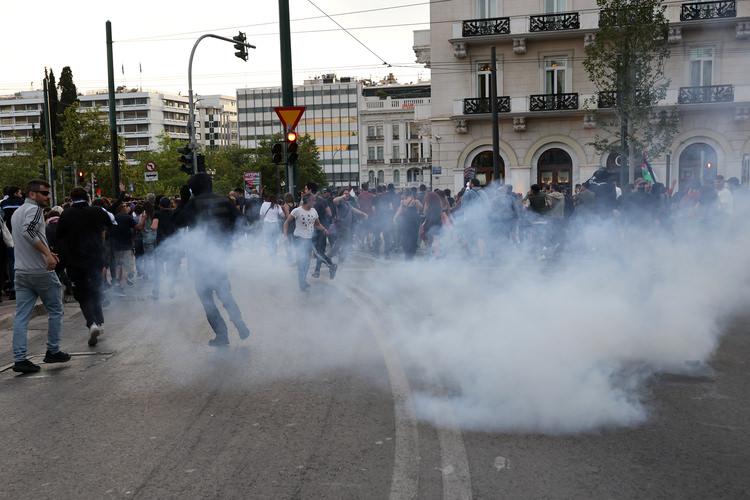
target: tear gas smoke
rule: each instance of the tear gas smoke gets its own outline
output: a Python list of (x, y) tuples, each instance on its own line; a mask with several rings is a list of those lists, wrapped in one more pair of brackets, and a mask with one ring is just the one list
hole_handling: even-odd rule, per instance
[(447, 245), (447, 258), (384, 262), (375, 261), (372, 270), (347, 261), (334, 281), (314, 282), (312, 291), (304, 295), (296, 289), (295, 271), (281, 255), (271, 259), (264, 250), (262, 239), (239, 237), (229, 258), (228, 246), (213, 242), (199, 231), (179, 236), (170, 245), (202, 257), (190, 265), (208, 273), (217, 264), (229, 266), (234, 295), (253, 334), (244, 351), (215, 352), (202, 347), (208, 338), (205, 318), (189, 282), (182, 282), (178, 303), (134, 321), (133, 328), (162, 332), (148, 338), (160, 351), (161, 361), (174, 369), (176, 383), (193, 384), (217, 361), (248, 368), (228, 374), (230, 384), (264, 384), (276, 379), (302, 377), (313, 378), (332, 370), (364, 374), (386, 388), (381, 358), (367, 326), (346, 296), (351, 285), (372, 297), (371, 306), (381, 320), (383, 332), (411, 377), (418, 417), (434, 423), (443, 412), (451, 412), (461, 428), (494, 431), (565, 433), (639, 424), (647, 420), (649, 409), (643, 402), (646, 381), (654, 374), (668, 372), (686, 373), (709, 360), (719, 342), (724, 321), (741, 310), (747, 299), (749, 271), (747, 252), (750, 236), (743, 218), (736, 216), (732, 226), (706, 227), (680, 222), (673, 229), (619, 224), (596, 218), (569, 226), (564, 247), (552, 260), (540, 260), (540, 253), (526, 247), (517, 249), (500, 240), (488, 242), (488, 249), (497, 251), (494, 256), (466, 258), (460, 245)]

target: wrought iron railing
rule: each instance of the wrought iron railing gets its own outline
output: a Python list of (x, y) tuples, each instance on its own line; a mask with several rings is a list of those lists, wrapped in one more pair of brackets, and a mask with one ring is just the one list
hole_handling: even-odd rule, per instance
[(698, 2), (694, 2), (682, 4), (680, 18), (681, 21), (689, 21), (711, 19), (736, 17), (736, 0), (719, 0), (721, 1)]
[(686, 87), (680, 87), (678, 99), (678, 104), (696, 104), (709, 103), (730, 102), (734, 102), (734, 89), (733, 85), (714, 85), (712, 86)]
[[(491, 103), (490, 98), (465, 98), (463, 104), (463, 114), (474, 114), (491, 113)], [(509, 96), (497, 96), (497, 102), (498, 112), (505, 113), (510, 112), (511, 109)]]
[(603, 91), (598, 93), (597, 107), (600, 109), (608, 109), (616, 107), (617, 95), (617, 91)]
[(579, 97), (578, 93), (563, 93), (559, 94), (548, 94), (530, 95), (529, 110), (532, 111), (547, 111), (570, 110), (575, 110), (579, 108)]
[(496, 18), (467, 20), (463, 21), (462, 32), (463, 37), (469, 37), (491, 35), (501, 35), (510, 33), (510, 17), (503, 17), (501, 18)]
[(547, 14), (530, 16), (530, 24), (529, 26), (530, 32), (543, 32), (552, 31), (573, 30), (580, 29), (580, 20), (579, 13), (574, 12), (572, 13), (567, 13)]

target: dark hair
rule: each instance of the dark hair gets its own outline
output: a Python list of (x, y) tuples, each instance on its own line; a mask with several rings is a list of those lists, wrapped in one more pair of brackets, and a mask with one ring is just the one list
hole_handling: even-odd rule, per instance
[(472, 178), (470, 182), (472, 187), (473, 186), (477, 187), (481, 186), (481, 182), (476, 178)]
[(20, 188), (16, 186), (9, 186), (4, 189), (4, 195), (8, 196), (12, 196), (17, 192), (21, 189)]
[(450, 189), (446, 189), (443, 191), (446, 196), (449, 197), (451, 196), (451, 191)]
[(27, 192), (39, 191), (42, 187), (50, 189), (50, 185), (47, 181), (39, 179), (29, 181), (27, 185)]
[(271, 208), (272, 208), (278, 204), (277, 196), (274, 194), (269, 194), (268, 197), (267, 201), (271, 203)]
[(152, 202), (146, 201), (143, 206), (143, 210), (148, 218), (153, 219), (155, 208)]
[(88, 194), (86, 190), (82, 188), (78, 187), (73, 189), (70, 193), (70, 198), (75, 201), (88, 201)]
[(171, 206), (171, 200), (167, 197), (162, 197), (159, 201), (159, 206), (162, 208), (170, 208)]
[(530, 188), (532, 192), (537, 193), (539, 193), (541, 189), (539, 185), (537, 184), (532, 184)]
[(313, 182), (308, 182), (305, 187), (310, 191), (313, 193), (317, 193), (319, 188), (317, 183)]
[(301, 200), (302, 202), (302, 204), (306, 204), (310, 203), (313, 197), (314, 196), (310, 193), (308, 193), (303, 195)]

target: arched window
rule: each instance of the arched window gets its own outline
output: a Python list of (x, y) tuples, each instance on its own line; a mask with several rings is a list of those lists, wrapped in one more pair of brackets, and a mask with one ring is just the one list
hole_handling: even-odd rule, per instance
[(690, 184), (712, 181), (717, 176), (717, 155), (714, 149), (710, 146), (704, 143), (696, 143), (689, 146), (680, 154), (679, 161), (679, 174), (680, 188), (686, 187)]
[(374, 185), (376, 180), (375, 173), (372, 169), (368, 173), (368, 180), (369, 184)]
[(540, 157), (538, 161), (538, 184), (555, 184), (565, 186), (570, 186), (572, 179), (572, 160), (569, 154), (564, 150), (557, 148), (553, 148), (544, 152)]
[(400, 184), (400, 171), (398, 170), (394, 170), (393, 173), (393, 183), (395, 186), (399, 186)]
[(421, 180), (421, 173), (420, 169), (416, 168), (411, 168), (407, 170), (407, 182), (409, 183), (413, 183), (420, 182)]
[(384, 172), (383, 170), (379, 170), (377, 173), (377, 185), (383, 185), (385, 180)]
[[(487, 150), (480, 153), (472, 159), (471, 168), (474, 176), (479, 180), (481, 185), (486, 185), (492, 182), (494, 176), (493, 157), (493, 153), (491, 150)], [(500, 176), (501, 180), (505, 178), (505, 167), (503, 158), (499, 156)]]

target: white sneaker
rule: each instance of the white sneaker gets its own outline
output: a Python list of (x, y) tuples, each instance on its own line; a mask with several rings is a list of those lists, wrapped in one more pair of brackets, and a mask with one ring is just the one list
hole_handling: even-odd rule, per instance
[(90, 327), (90, 336), (88, 342), (88, 347), (92, 347), (97, 346), (98, 338), (102, 331), (100, 326), (96, 324), (92, 324)]

